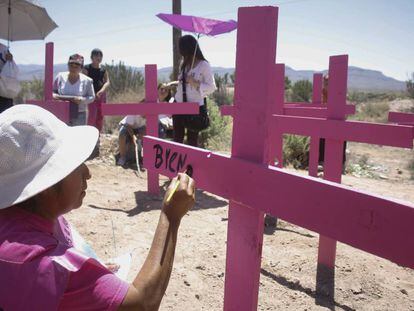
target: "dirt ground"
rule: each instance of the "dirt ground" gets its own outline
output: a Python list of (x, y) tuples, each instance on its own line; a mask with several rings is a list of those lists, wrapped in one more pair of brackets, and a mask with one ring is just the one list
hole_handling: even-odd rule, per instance
[[(258, 310), (414, 310), (414, 270), (404, 268), (385, 260), (340, 243), (338, 244), (335, 274), (334, 300), (328, 299), (324, 290), (315, 291), (318, 234), (279, 220), (277, 231), (264, 234), (264, 241)], [(81, 208), (68, 214), (68, 218), (89, 243), (93, 246), (99, 256), (104, 259), (132, 251), (132, 267), (128, 279), (132, 281), (146, 257), (159, 216), (161, 200), (147, 195), (145, 174), (140, 178), (130, 169), (126, 170), (115, 166), (109, 152), (114, 151), (108, 145), (109, 138), (104, 136), (102, 157), (88, 162), (93, 176), (89, 183), (87, 195)], [(169, 286), (159, 310), (223, 310), (223, 296), (228, 202), (222, 198), (198, 190), (196, 207), (183, 220), (180, 230), (175, 262)], [(365, 153), (369, 163), (382, 167), (382, 177), (375, 179), (347, 175), (343, 177), (343, 184), (375, 193), (402, 199), (414, 203), (414, 184), (405, 168), (409, 158), (414, 156), (413, 151), (356, 144), (349, 144), (351, 155), (357, 158)], [(162, 179), (160, 184), (165, 185), (168, 180)], [(112, 223), (114, 228), (115, 244), (113, 237)]]

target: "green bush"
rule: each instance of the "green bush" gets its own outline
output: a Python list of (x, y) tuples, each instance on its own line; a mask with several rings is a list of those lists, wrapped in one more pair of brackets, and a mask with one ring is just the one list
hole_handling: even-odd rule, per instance
[[(117, 94), (113, 94), (111, 99), (110, 101), (114, 103), (121, 103), (130, 102), (137, 103), (144, 99), (144, 90), (142, 89), (138, 92), (134, 92), (130, 90), (125, 90), (127, 91)], [(108, 134), (113, 134), (116, 130), (120, 121), (124, 117), (120, 116), (105, 116), (104, 121), (104, 132)], [(112, 84), (112, 79), (111, 82)]]
[[(217, 88), (213, 93), (211, 97), (215, 102), (218, 106), (225, 105), (229, 105), (233, 103), (233, 94), (229, 92), (228, 87), (230, 82), (229, 79), (229, 75), (227, 72), (224, 76), (220, 76), (217, 74), (214, 75), (215, 79), (216, 87)], [(232, 77), (231, 75), (230, 78)]]
[(294, 135), (284, 135), (283, 154), (283, 166), (292, 165), (296, 169), (306, 169), (309, 165), (309, 149), (310, 141), (309, 137)]
[(44, 84), (43, 80), (42, 80), (35, 78), (33, 80), (29, 81), (23, 81), (20, 83), (21, 87), (21, 90), (14, 100), (16, 104), (21, 104), (25, 102), (25, 100), (34, 99), (43, 99), (44, 89)]
[(123, 62), (119, 62), (118, 64), (114, 65), (110, 65), (106, 64), (105, 68), (108, 72), (110, 79), (110, 86), (108, 92), (108, 97), (111, 102), (114, 102), (114, 98), (126, 92), (135, 93), (142, 93), (144, 88), (144, 78), (143, 74), (139, 71), (130, 67), (126, 66)]
[(293, 85), (292, 90), (291, 97), (292, 101), (297, 102), (310, 102), (312, 97), (312, 84), (310, 81), (306, 80), (299, 80)]
[(220, 112), (219, 107), (215, 102), (209, 99), (208, 102), (208, 108), (210, 120), (210, 127), (200, 133), (200, 145), (204, 148), (211, 150), (218, 151), (230, 151), (231, 142), (232, 118), (230, 117), (225, 117), (221, 116)]

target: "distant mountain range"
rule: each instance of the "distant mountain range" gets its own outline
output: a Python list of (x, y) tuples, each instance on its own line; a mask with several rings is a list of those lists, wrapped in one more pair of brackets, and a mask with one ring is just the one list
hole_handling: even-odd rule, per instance
[[(401, 91), (405, 90), (405, 82), (397, 80), (393, 78), (385, 76), (382, 72), (373, 70), (350, 66), (348, 73), (348, 90), (369, 91), (379, 92), (384, 91)], [(19, 78), (23, 81), (33, 80), (34, 78), (43, 79), (44, 73), (44, 65), (19, 65), (20, 73)], [(286, 66), (286, 74), (292, 82), (305, 79), (312, 81), (313, 74), (319, 71), (307, 70), (294, 70), (293, 68)], [(168, 79), (173, 67), (166, 67), (158, 70), (159, 79), (167, 81)], [(234, 72), (234, 68), (213, 67), (213, 72), (222, 76), (227, 73), (230, 74)], [(58, 64), (54, 66), (54, 73), (56, 74), (61, 71), (67, 71), (67, 64)], [(143, 67), (132, 67), (142, 72), (143, 72)], [(325, 69), (323, 73), (328, 72)]]

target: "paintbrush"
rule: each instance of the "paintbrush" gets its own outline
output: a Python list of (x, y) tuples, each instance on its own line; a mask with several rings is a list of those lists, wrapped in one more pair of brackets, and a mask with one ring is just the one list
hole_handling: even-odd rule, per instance
[[(180, 183), (178, 179), (177, 179), (173, 188), (173, 189), (168, 196), (166, 200), (167, 205), (170, 201), (172, 197), (177, 190), (179, 186)], [(190, 165), (188, 165), (186, 169), (183, 173), (188, 175), (190, 177), (192, 176), (193, 172), (192, 166)]]

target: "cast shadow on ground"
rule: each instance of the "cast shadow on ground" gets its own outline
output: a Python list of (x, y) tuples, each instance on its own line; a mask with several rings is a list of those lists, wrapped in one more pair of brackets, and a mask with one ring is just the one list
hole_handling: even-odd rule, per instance
[[(315, 299), (315, 304), (328, 308), (330, 310), (336, 310), (336, 308), (340, 308), (346, 311), (355, 311), (355, 309), (343, 304), (338, 303), (334, 299), (334, 292), (323, 292), (302, 286), (298, 281), (291, 281), (287, 280), (284, 276), (278, 275), (273, 274), (273, 273), (261, 268), (261, 274), (266, 277), (270, 278), (279, 284), (292, 290), (299, 291), (306, 294), (314, 299)], [(325, 280), (323, 281), (330, 283), (330, 280)], [(333, 276), (330, 274), (329, 278)], [(320, 278), (318, 281), (321, 282)]]
[[(143, 212), (147, 212), (153, 210), (157, 210), (161, 209), (162, 199), (165, 193), (165, 189), (163, 187), (161, 190), (160, 196), (155, 197), (147, 192), (145, 191), (139, 191), (135, 192), (136, 207), (130, 211), (130, 215), (128, 216), (133, 216)], [(196, 189), (196, 203), (192, 210), (193, 211), (223, 207), (227, 206), (229, 204), (226, 200), (219, 198), (201, 190)]]
[[(162, 200), (164, 196), (165, 192), (165, 183), (164, 186), (160, 188), (160, 196), (155, 196), (150, 194), (146, 191), (136, 191), (135, 196), (136, 206), (133, 208), (128, 210), (117, 208), (111, 208), (93, 205), (94, 204), (89, 204), (88, 206), (95, 209), (126, 213), (130, 217), (137, 215), (143, 212), (146, 212), (154, 210), (160, 210), (162, 205)], [(201, 190), (197, 189), (196, 192), (196, 203), (192, 211), (223, 207), (228, 205), (228, 201), (217, 197), (210, 194)]]

